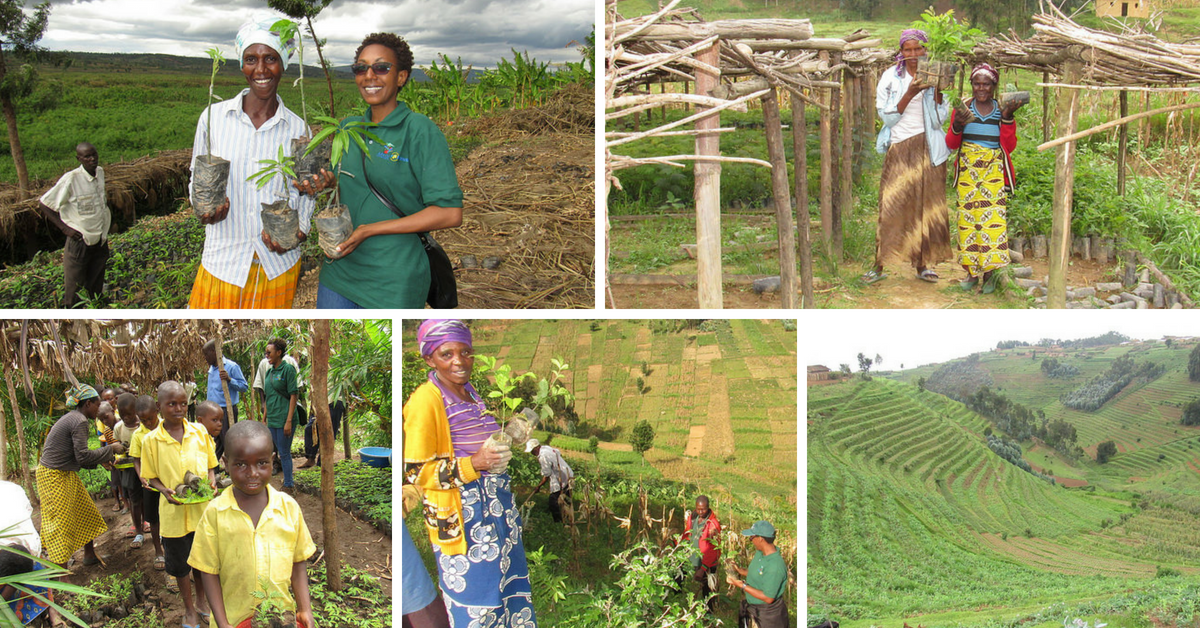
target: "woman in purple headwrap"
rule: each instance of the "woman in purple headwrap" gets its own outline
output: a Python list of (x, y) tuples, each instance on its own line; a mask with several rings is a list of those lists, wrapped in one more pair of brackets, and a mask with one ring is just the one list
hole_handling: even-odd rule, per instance
[(973, 97), (956, 103), (945, 143), (951, 149), (960, 148), (955, 170), (955, 186), (958, 196), (958, 262), (967, 272), (968, 278), (959, 285), (965, 290), (973, 290), (978, 286), (982, 293), (993, 293), (996, 284), (994, 271), (1007, 265), (1010, 261), (1006, 217), (1007, 197), (1014, 180), (1011, 155), (1017, 143), (1014, 113), (1024, 103), (1015, 99), (1007, 101), (1003, 106), (998, 105), (994, 97), (1000, 74), (990, 65), (982, 62), (973, 69), (970, 76)]
[(948, 109), (942, 94), (933, 86), (926, 85), (916, 77), (918, 59), (925, 55), (926, 33), (917, 29), (908, 29), (901, 34), (897, 66), (885, 70), (877, 89), (876, 108), (884, 124), (876, 143), (877, 152), (886, 154), (882, 169), (874, 267), (860, 279), (869, 284), (886, 278), (885, 265), (892, 262), (909, 262), (915, 268), (918, 278), (930, 282), (938, 282), (938, 276), (931, 266), (950, 258), (948, 212), (945, 200), (946, 162), (950, 153), (945, 144), (943, 128)]
[[(499, 626), (529, 628), (536, 626), (519, 514), (510, 487), (511, 479), (505, 470), (511, 455), (509, 447), (484, 441), (501, 430), (470, 382), (474, 359), (470, 330), (457, 320), (426, 320), (418, 328), (417, 339), (421, 355), (430, 369), (428, 380), (416, 389), (404, 406), (404, 481), (424, 489), (425, 520), (438, 568), (439, 582), (452, 626)], [(405, 556), (403, 562), (420, 558)]]

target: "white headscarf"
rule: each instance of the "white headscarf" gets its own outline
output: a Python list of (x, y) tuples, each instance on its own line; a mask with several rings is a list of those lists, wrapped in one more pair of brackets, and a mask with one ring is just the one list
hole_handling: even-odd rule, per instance
[(236, 53), (241, 67), (244, 50), (255, 44), (263, 44), (269, 46), (279, 54), (283, 68), (286, 72), (289, 60), (296, 48), (296, 43), (294, 39), (290, 39), (286, 42), (282, 41), (279, 33), (271, 30), (272, 26), (282, 18), (268, 17), (247, 22), (239, 30), (235, 39)]

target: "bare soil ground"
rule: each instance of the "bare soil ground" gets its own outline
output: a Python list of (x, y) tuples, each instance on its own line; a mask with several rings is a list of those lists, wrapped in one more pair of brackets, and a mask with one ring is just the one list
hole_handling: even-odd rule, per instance
[[(988, 295), (963, 292), (957, 284), (966, 278), (966, 273), (951, 261), (933, 267), (942, 279), (935, 284), (917, 279), (912, 268), (888, 267), (886, 280), (865, 287), (847, 268), (844, 276), (834, 282), (817, 279), (814, 286), (817, 306), (827, 308), (888, 309), (933, 309), (1028, 308), (1032, 303), (1023, 292), (1013, 291)], [(612, 294), (618, 308), (655, 309), (696, 309), (698, 305), (696, 285), (673, 286), (611, 285)], [(724, 308), (729, 309), (772, 309), (780, 307), (780, 296), (775, 293), (756, 294), (749, 286), (725, 285), (723, 295)], [(1113, 267), (1075, 258), (1069, 263), (1067, 285), (1083, 287), (1115, 278)], [(1039, 280), (1048, 274), (1048, 259), (1027, 259), (1025, 263), (1033, 268), (1033, 277)]]
[[(113, 573), (141, 572), (149, 600), (161, 610), (164, 624), (168, 626), (181, 625), (183, 618), (183, 603), (179, 594), (167, 591), (167, 577), (164, 571), (156, 571), (153, 566), (155, 551), (149, 537), (140, 549), (130, 549), (126, 531), (132, 524), (131, 514), (119, 514), (113, 511), (114, 499), (105, 497), (95, 502), (109, 527), (108, 531), (94, 541), (99, 555), (107, 556), (105, 565), (82, 566), (82, 550), (75, 553), (76, 562), (72, 563), (71, 583), (86, 585), (89, 581)], [(342, 563), (382, 578), (382, 590), (391, 597), (392, 560), (391, 538), (371, 525), (339, 509), (336, 513), (337, 525), (340, 535)], [(322, 509), (320, 498), (297, 492), (294, 497), (301, 507), (304, 517), (318, 549), (309, 566), (309, 571), (325, 568)], [(282, 475), (276, 475), (271, 484), (277, 489), (281, 487)], [(40, 510), (34, 514), (34, 523), (40, 528)]]

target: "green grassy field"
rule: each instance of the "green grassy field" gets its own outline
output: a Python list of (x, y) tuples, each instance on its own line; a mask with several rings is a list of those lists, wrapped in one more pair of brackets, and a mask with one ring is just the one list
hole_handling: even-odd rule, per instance
[[(994, 387), (1013, 401), (1075, 425), (1084, 455), (1072, 459), (1030, 441), (1021, 444), (1026, 461), (1064, 481), (1065, 485), (1043, 481), (996, 456), (983, 438), (991, 423), (959, 403), (914, 385), (937, 365), (889, 374), (893, 379), (853, 380), (808, 390), (808, 528), (810, 617), (829, 616), (851, 627), (906, 623), (928, 626), (1060, 626), (1063, 617), (1102, 617), (1114, 626), (1186, 626), (1200, 616), (1193, 604), (1181, 598), (1200, 586), (1200, 535), (1196, 532), (1200, 519), (1200, 430), (1179, 425), (1180, 406), (1200, 396), (1200, 385), (1187, 381), (1188, 344), (1137, 343), (1060, 352), (1059, 360), (1079, 367), (1082, 373), (1070, 380), (1049, 379), (1040, 370), (1044, 347), (1033, 360), (1030, 347), (983, 353), (978, 366), (994, 377)], [(1147, 384), (1132, 383), (1094, 413), (1063, 409), (1059, 398), (1126, 354), (1166, 365), (1167, 373)], [(1104, 465), (1093, 461), (1096, 443), (1110, 438), (1118, 444), (1118, 453)]]
[[(712, 486), (715, 492), (754, 505), (794, 503), (795, 479), (796, 430), (795, 331), (786, 331), (778, 321), (732, 320), (712, 331), (692, 329), (676, 333), (654, 333), (648, 321), (481, 321), (474, 326), (477, 353), (495, 356), (518, 372), (532, 371), (542, 376), (549, 372), (552, 357), (572, 365), (565, 384), (573, 393), (580, 420), (613, 436), (612, 442), (626, 444), (634, 423), (646, 419), (655, 429), (656, 439), (645, 460), (665, 478)], [(638, 393), (637, 378), (644, 380), (645, 393)], [(644, 362), (650, 375), (642, 374)]]

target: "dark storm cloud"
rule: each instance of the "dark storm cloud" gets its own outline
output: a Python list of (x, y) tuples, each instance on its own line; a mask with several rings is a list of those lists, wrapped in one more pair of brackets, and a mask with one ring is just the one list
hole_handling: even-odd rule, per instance
[[(328, 40), (327, 56), (337, 65), (349, 64), (360, 40), (369, 32), (388, 31), (403, 35), (411, 44), (417, 64), (425, 65), (443, 53), (477, 67), (493, 67), (501, 56), (512, 59), (511, 48), (544, 62), (579, 61), (575, 47), (592, 31), (595, 14), (595, 0), (562, 0), (554, 2), (519, 0), (335, 0), (314, 22), (318, 35)], [(215, 43), (230, 57), (233, 38), (239, 26), (251, 17), (283, 16), (268, 9), (264, 0), (78, 0), (55, 3), (44, 45), (52, 49), (100, 52), (156, 52), (197, 56)]]

